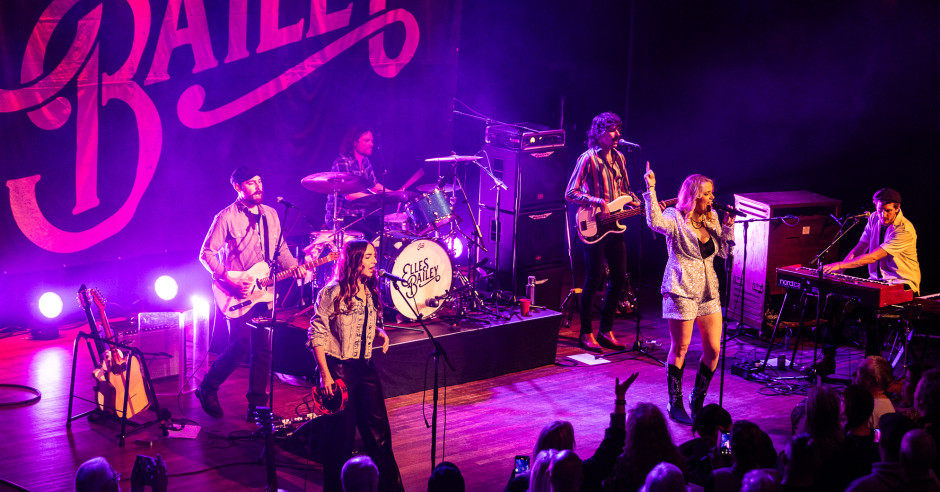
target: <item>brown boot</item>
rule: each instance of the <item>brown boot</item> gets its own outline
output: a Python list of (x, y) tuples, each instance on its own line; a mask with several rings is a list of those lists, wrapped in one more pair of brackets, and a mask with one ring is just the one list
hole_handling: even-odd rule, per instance
[(585, 350), (590, 352), (601, 353), (602, 351), (601, 346), (600, 346), (592, 333), (587, 333), (585, 334), (581, 334), (579, 340), (579, 347)]

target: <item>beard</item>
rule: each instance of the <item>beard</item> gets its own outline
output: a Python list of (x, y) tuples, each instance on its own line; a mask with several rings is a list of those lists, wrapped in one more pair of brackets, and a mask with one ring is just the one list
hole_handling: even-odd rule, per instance
[(263, 191), (258, 191), (254, 194), (245, 194), (243, 199), (245, 204), (252, 206), (261, 204), (263, 199)]

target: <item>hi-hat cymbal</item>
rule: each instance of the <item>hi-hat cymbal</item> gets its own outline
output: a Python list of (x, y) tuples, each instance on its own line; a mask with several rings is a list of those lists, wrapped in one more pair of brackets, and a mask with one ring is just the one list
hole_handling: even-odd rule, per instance
[(436, 190), (434, 189), (439, 189), (446, 193), (454, 193), (455, 189), (459, 189), (450, 184), (446, 184), (439, 186), (436, 184), (433, 183), (429, 184), (425, 184), (417, 186), (416, 189), (421, 192), (426, 193), (430, 193)]
[(379, 193), (365, 196), (349, 201), (347, 206), (353, 209), (369, 209), (381, 207), (383, 201), (386, 205), (391, 204), (407, 202), (416, 197), (416, 193), (408, 191), (389, 191), (391, 192)]
[(316, 192), (330, 194), (335, 193), (346, 194), (363, 191), (369, 187), (368, 183), (364, 178), (349, 173), (337, 172), (323, 172), (310, 175), (302, 179), (301, 184), (306, 188)]
[(429, 158), (425, 159), (425, 162), (464, 162), (475, 161), (483, 158), (480, 156), (472, 156), (452, 155), (450, 156), (441, 157), (433, 158)]

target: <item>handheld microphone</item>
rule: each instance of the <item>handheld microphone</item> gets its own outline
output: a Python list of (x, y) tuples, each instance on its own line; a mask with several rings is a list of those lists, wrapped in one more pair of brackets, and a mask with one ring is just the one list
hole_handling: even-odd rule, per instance
[(400, 277), (381, 269), (377, 270), (378, 276), (397, 282), (399, 282), (407, 284), (409, 282), (401, 277)]
[(712, 208), (731, 214), (738, 217), (743, 217), (747, 216), (747, 214), (736, 209), (730, 206), (722, 204), (718, 202), (712, 202)]
[(640, 145), (632, 142), (627, 141), (624, 139), (619, 139), (617, 143), (618, 143), (619, 146), (628, 148), (628, 152), (631, 151), (630, 149), (634, 148), (638, 150), (642, 150)]
[(283, 197), (279, 196), (276, 199), (277, 203), (284, 205), (288, 208), (293, 208), (298, 209), (300, 208), (296, 206), (286, 200)]
[(844, 221), (861, 219), (870, 217), (871, 215), (871, 211), (867, 211), (865, 212), (853, 215), (846, 216), (842, 219), (844, 223)]

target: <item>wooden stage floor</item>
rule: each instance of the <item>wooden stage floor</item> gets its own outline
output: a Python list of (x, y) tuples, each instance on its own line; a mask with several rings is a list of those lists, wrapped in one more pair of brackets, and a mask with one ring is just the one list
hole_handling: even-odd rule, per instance
[[(72, 343), (79, 328), (72, 327), (52, 341), (35, 341), (23, 333), (0, 340), (0, 383), (29, 385), (43, 392), (40, 402), (27, 406), (0, 409), (0, 434), (6, 442), (0, 460), (0, 479), (33, 491), (70, 490), (76, 466), (89, 458), (104, 455), (122, 476), (122, 488), (128, 491), (135, 454), (162, 455), (168, 466), (170, 490), (263, 490), (266, 470), (259, 460), (261, 441), (249, 437), (255, 426), (244, 421), (247, 367), (239, 368), (219, 392), (226, 416), (218, 420), (204, 415), (194, 395), (177, 391), (175, 380), (158, 382), (159, 402), (170, 410), (175, 418), (203, 426), (196, 439), (166, 438), (155, 425), (130, 437), (125, 448), (117, 447), (118, 424), (77, 420), (66, 430)], [(443, 394), (437, 458), (455, 462), (464, 473), (469, 490), (490, 491), (501, 490), (510, 474), (513, 455), (530, 453), (539, 429), (552, 420), (571, 420), (576, 432), (577, 452), (589, 456), (600, 441), (613, 406), (614, 377), (625, 378), (637, 370), (641, 374), (627, 394), (628, 408), (635, 402), (648, 401), (666, 407), (665, 369), (642, 354), (630, 353), (609, 357), (609, 363), (598, 365), (577, 364), (566, 357), (583, 352), (576, 346), (577, 320), (560, 332), (556, 364), (449, 387)], [(730, 364), (738, 360), (763, 359), (766, 343), (743, 335), (727, 345), (729, 369), (725, 377), (724, 405), (735, 419), (753, 420), (771, 435), (779, 452), (790, 435), (789, 412), (802, 397), (803, 381), (779, 389), (730, 375)], [(394, 449), (407, 490), (424, 490), (431, 467), (431, 431), (424, 424), (431, 414), (429, 390), (426, 397), (420, 392), (388, 398)], [(322, 471), (319, 465), (277, 448), (279, 488), (290, 491), (321, 490)], [(641, 330), (654, 354), (664, 358), (668, 337), (657, 306), (646, 305)], [(292, 417), (310, 387), (277, 381), (274, 413)], [(625, 318), (617, 321), (614, 332), (625, 344), (634, 342), (635, 319)], [(840, 349), (840, 372), (846, 373), (863, 357), (857, 349)], [(90, 397), (92, 382), (89, 367), (79, 367), (77, 391)], [(676, 443), (692, 438), (689, 428), (670, 423)], [(718, 402), (721, 374), (716, 375), (706, 402)], [(692, 369), (700, 353), (700, 342), (694, 336), (689, 355)], [(686, 395), (694, 380), (694, 368), (685, 373)], [(800, 357), (812, 359), (812, 344), (803, 344)], [(91, 408), (90, 403), (76, 402), (78, 412)], [(8, 401), (12, 397), (5, 391), (1, 400)], [(153, 412), (145, 412), (143, 420), (150, 419)], [(152, 442), (141, 446), (136, 439)]]

